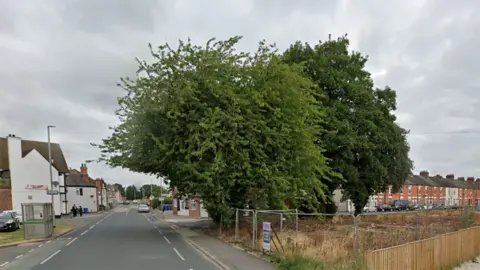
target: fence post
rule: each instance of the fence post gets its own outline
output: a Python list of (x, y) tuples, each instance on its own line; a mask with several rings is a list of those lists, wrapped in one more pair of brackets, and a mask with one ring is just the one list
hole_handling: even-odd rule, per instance
[(220, 225), (219, 232), (219, 236), (222, 237), (222, 233), (223, 221), (223, 214), (221, 214)]
[(257, 234), (256, 236), (257, 230), (257, 214), (256, 210), (253, 210), (252, 217), (253, 215), (253, 220), (252, 225), (253, 223), (252, 234), (252, 250), (256, 250), (256, 242)]
[(354, 222), (354, 257), (357, 258), (358, 256), (358, 217), (361, 215), (354, 216), (353, 214)]
[(420, 221), (419, 212), (416, 212), (415, 215), (415, 238), (417, 241), (420, 240)]
[(283, 232), (283, 215), (284, 214), (280, 213), (280, 232)]
[(236, 208), (235, 217), (235, 237), (234, 235), (235, 242), (238, 242), (239, 226), (239, 210), (240, 209)]
[(299, 230), (299, 222), (298, 209), (296, 209), (296, 232), (300, 231)]

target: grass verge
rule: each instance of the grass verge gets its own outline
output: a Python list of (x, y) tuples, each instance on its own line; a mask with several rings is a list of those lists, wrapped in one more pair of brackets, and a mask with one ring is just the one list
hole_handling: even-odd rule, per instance
[[(20, 229), (15, 231), (16, 232), (1, 232), (0, 235), (0, 246), (2, 245), (6, 245), (20, 242), (27, 241), (24, 237), (24, 230), (22, 226)], [(61, 224), (57, 224), (55, 229), (54, 230), (54, 236), (58, 236), (68, 232), (76, 228), (77, 226), (76, 224), (68, 223), (59, 223)], [(32, 239), (30, 240), (34, 240), (36, 239)]]
[(278, 268), (281, 270), (366, 270), (365, 266), (360, 262), (355, 261), (351, 262), (326, 263), (306, 258), (297, 257), (295, 258), (288, 258), (280, 259), (278, 263)]

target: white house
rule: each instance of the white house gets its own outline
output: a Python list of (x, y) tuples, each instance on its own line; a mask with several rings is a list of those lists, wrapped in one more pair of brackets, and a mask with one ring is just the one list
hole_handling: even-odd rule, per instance
[(86, 181), (80, 176), (76, 174), (69, 174), (65, 180), (65, 184), (66, 190), (65, 199), (67, 206), (67, 210), (70, 211), (74, 205), (77, 207), (81, 206), (84, 212), (97, 212), (97, 197), (96, 195), (97, 189), (96, 185)]
[[(52, 203), (52, 196), (47, 194), (47, 190), (51, 189), (50, 172), (50, 167), (48, 159), (48, 143), (44, 142), (23, 140), (15, 135), (10, 135), (5, 138), (0, 138), (0, 170), (2, 177), (6, 177), (10, 178), (11, 186), (11, 205), (13, 210), (21, 210), (21, 203)], [(68, 167), (62, 151), (60, 145), (56, 143), (51, 143), (51, 150), (53, 167), (52, 168), (53, 190), (60, 190), (60, 186), (64, 185), (65, 174), (68, 173)], [(54, 212), (57, 217), (66, 212), (59, 195), (54, 195), (53, 200)]]

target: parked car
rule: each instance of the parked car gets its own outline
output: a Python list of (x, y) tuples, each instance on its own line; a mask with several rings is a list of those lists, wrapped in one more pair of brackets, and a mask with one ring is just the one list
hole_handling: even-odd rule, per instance
[(395, 200), (393, 206), (394, 210), (397, 211), (407, 211), (409, 208), (409, 201), (407, 200)]
[(389, 212), (393, 211), (392, 207), (391, 206), (387, 204), (384, 204), (380, 206), (377, 206), (377, 211), (380, 212)]
[(20, 223), (17, 218), (16, 218), (14, 213), (10, 212), (4, 212), (0, 213), (0, 231), (15, 231), (20, 228)]
[(23, 224), (23, 215), (21, 210), (7, 210), (2, 212), (7, 213), (13, 213), (18, 220), (20, 224)]
[(141, 213), (149, 213), (150, 211), (150, 209), (148, 205), (144, 204), (140, 204), (138, 207), (138, 212)]
[(363, 212), (369, 213), (370, 212), (377, 212), (377, 207), (375, 206), (366, 206), (363, 208)]

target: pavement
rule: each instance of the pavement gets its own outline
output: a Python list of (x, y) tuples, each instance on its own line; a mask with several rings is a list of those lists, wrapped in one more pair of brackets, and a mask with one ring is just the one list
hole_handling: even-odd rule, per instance
[[(204, 270), (220, 269), (218, 265), (202, 252), (198, 250), (167, 224), (154, 219), (147, 214), (137, 213), (136, 208), (128, 206), (119, 206), (111, 211), (95, 217), (85, 217), (74, 219), (66, 219), (66, 222), (85, 220), (79, 228), (59, 238), (41, 243), (29, 244), (0, 250), (0, 269), (29, 270), (47, 270), (66, 269), (73, 270), (96, 269), (100, 270), (107, 269), (125, 270), (129, 269)], [(59, 218), (58, 222), (63, 222)]]
[(173, 215), (171, 211), (164, 212), (156, 211), (154, 213), (157, 219), (164, 223), (166, 223), (175, 230), (194, 246), (195, 246), (214, 260), (225, 269), (238, 270), (275, 270), (277, 268), (268, 262), (262, 259), (235, 247), (217, 238), (203, 234), (193, 230), (194, 229), (208, 228), (212, 221), (207, 219), (198, 219)]

